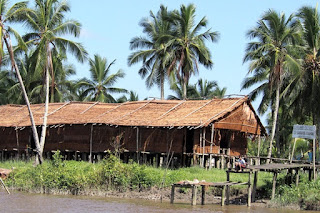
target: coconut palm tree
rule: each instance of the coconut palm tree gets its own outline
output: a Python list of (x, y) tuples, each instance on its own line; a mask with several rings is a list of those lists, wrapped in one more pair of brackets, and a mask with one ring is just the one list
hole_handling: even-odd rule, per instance
[(115, 64), (115, 60), (108, 64), (107, 59), (102, 57), (98, 55), (94, 55), (94, 59), (89, 59), (91, 79), (83, 78), (77, 83), (77, 87), (82, 89), (83, 93), (81, 94), (86, 97), (85, 100), (88, 101), (112, 102), (116, 102), (115, 98), (110, 93), (127, 93), (127, 90), (121, 88), (113, 87), (113, 86), (117, 81), (125, 76), (125, 74), (122, 70), (118, 70), (115, 74), (111, 74), (111, 66)]
[(138, 94), (136, 92), (132, 91), (131, 92), (130, 90), (129, 95), (128, 97), (124, 95), (119, 98), (118, 98), (116, 102), (119, 103), (123, 103), (129, 101), (138, 101), (139, 99)]
[(208, 22), (205, 16), (197, 23), (195, 21), (195, 16), (196, 8), (192, 3), (187, 6), (181, 4), (180, 10), (174, 10), (170, 15), (170, 20), (173, 25), (173, 33), (165, 36), (167, 43), (168, 47), (172, 52), (173, 57), (171, 65), (169, 68), (169, 71), (174, 68), (177, 68), (176, 74), (178, 79), (182, 81), (183, 97), (185, 100), (187, 96), (187, 86), (191, 75), (198, 73), (199, 63), (203, 65), (208, 68), (212, 67), (213, 63), (211, 59), (211, 54), (208, 48), (205, 43), (206, 39), (212, 42), (216, 42), (219, 36), (218, 32), (213, 32), (209, 29), (201, 33), (199, 33), (202, 29), (207, 27)]
[(303, 28), (303, 38), (304, 42), (303, 55), (303, 63), (302, 70), (296, 85), (295, 90), (293, 90), (293, 94), (296, 94), (295, 100), (293, 104), (294, 106), (298, 106), (304, 113), (304, 115), (308, 115), (312, 117), (313, 123), (315, 125), (320, 125), (320, 117), (319, 113), (320, 107), (320, 101), (318, 97), (320, 93), (320, 29), (320, 16), (317, 7), (303, 7), (299, 9), (298, 16), (301, 21)]
[(2, 60), (4, 52), (3, 47), (3, 42), (4, 42), (8, 51), (12, 67), (15, 71), (22, 91), (24, 99), (28, 109), (31, 125), (32, 130), (38, 156), (39, 163), (42, 163), (42, 157), (40, 145), (37, 131), (34, 120), (33, 113), (32, 113), (28, 96), (22, 79), (20, 73), (19, 69), (15, 60), (13, 48), (11, 42), (10, 36), (10, 32), (14, 34), (18, 42), (20, 47), (24, 48), (26, 50), (21, 38), (18, 33), (7, 25), (7, 23), (14, 22), (20, 22), (22, 18), (26, 15), (27, 10), (27, 2), (19, 2), (8, 8), (8, 0), (0, 0), (0, 63)]
[[(275, 98), (271, 101), (275, 104), (271, 104), (273, 116), (273, 122), (270, 139), (268, 158), (271, 158), (272, 145), (275, 135), (280, 98), (280, 90), (286, 73), (299, 70), (300, 66), (292, 53), (293, 46), (300, 41), (300, 26), (291, 14), (287, 19), (284, 13), (280, 14), (273, 10), (268, 10), (257, 23), (257, 26), (251, 29), (247, 34), (250, 39), (254, 39), (254, 41), (249, 43), (247, 47), (244, 62), (250, 61), (249, 73), (256, 71), (257, 75), (263, 72), (268, 72), (268, 81), (267, 81), (269, 89), (268, 99), (271, 100), (273, 90), (275, 93)], [(267, 91), (265, 87), (263, 91)], [(265, 76), (266, 73), (261, 74)]]
[(198, 97), (195, 85), (190, 85), (192, 86), (187, 85), (187, 94), (186, 98), (184, 98), (183, 91), (183, 83), (180, 81), (175, 81), (171, 80), (171, 82), (170, 89), (176, 94), (174, 95), (170, 95), (166, 98), (170, 100), (175, 100), (192, 99), (198, 99), (194, 97)]
[(72, 35), (76, 37), (80, 36), (80, 30), (81, 26), (80, 23), (74, 20), (66, 20), (65, 14), (71, 10), (67, 2), (56, 0), (35, 0), (35, 9), (30, 9), (24, 19), (24, 23), (31, 32), (26, 34), (23, 38), (30, 46), (34, 45), (36, 48), (31, 57), (35, 68), (44, 71), (45, 81), (45, 110), (40, 142), (41, 154), (43, 150), (45, 141), (47, 118), (49, 98), (49, 79), (51, 74), (51, 101), (54, 102), (54, 85), (55, 81), (54, 76), (54, 70), (52, 56), (53, 50), (66, 52), (68, 51), (72, 53), (79, 61), (83, 62), (85, 59), (87, 54), (83, 47), (80, 43), (75, 42), (62, 37), (64, 35)]
[(142, 66), (139, 71), (142, 78), (145, 78), (147, 75), (146, 81), (146, 85), (149, 89), (155, 84), (160, 87), (161, 99), (164, 99), (164, 83), (167, 76), (168, 68), (170, 64), (171, 57), (168, 48), (166, 48), (166, 41), (163, 37), (163, 35), (170, 34), (171, 28), (171, 24), (166, 18), (168, 14), (167, 8), (162, 5), (156, 16), (151, 10), (150, 13), (151, 20), (148, 18), (143, 18), (140, 23), (140, 26), (143, 27), (143, 31), (146, 35), (146, 37), (134, 37), (130, 42), (130, 50), (139, 49), (138, 51), (132, 53), (128, 58), (128, 64), (132, 65), (142, 61)]

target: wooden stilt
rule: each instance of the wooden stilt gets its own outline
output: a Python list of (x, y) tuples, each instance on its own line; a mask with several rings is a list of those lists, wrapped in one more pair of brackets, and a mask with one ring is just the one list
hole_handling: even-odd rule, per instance
[(271, 200), (274, 199), (275, 195), (276, 184), (277, 178), (277, 172), (274, 172), (273, 179), (272, 193)]
[(209, 164), (209, 169), (213, 168), (212, 167), (212, 156), (213, 146), (214, 132), (214, 124), (212, 124), (211, 133), (210, 147), (210, 151), (209, 160), (210, 161)]
[(171, 196), (170, 203), (173, 204), (174, 202), (175, 191), (175, 187), (176, 186), (172, 185), (171, 192)]
[(226, 190), (226, 186), (225, 184), (222, 188), (221, 202), (221, 206), (224, 206), (225, 204), (225, 198)]
[(201, 201), (201, 205), (205, 205), (205, 200), (206, 186), (202, 185), (202, 192)]
[(140, 155), (139, 152), (139, 129), (137, 126), (136, 140), (136, 149), (137, 157), (136, 155), (137, 159), (137, 163), (139, 164)]
[(202, 149), (203, 147), (202, 154), (202, 167), (205, 167), (205, 154), (206, 140), (206, 127), (204, 127), (203, 130), (203, 137), (202, 138), (203, 146)]
[(300, 185), (299, 184), (299, 169), (296, 169), (296, 186)]
[(197, 186), (195, 185), (193, 185), (192, 190), (192, 201), (191, 205), (196, 205), (197, 195)]
[(255, 202), (256, 194), (257, 181), (258, 177), (258, 171), (254, 171), (254, 180), (253, 184), (252, 197), (252, 202)]
[[(230, 189), (230, 187), (228, 184), (226, 187), (226, 205), (229, 205)], [(230, 180), (230, 174), (228, 170), (226, 171), (227, 177), (227, 182), (231, 181)]]
[(252, 192), (252, 188), (251, 181), (252, 171), (250, 171), (248, 181), (248, 197), (247, 206), (250, 207), (251, 205), (251, 200)]
[(93, 158), (92, 154), (92, 150), (93, 136), (93, 123), (91, 126), (90, 140), (90, 144), (89, 153), (90, 151), (89, 156), (89, 162), (92, 163)]

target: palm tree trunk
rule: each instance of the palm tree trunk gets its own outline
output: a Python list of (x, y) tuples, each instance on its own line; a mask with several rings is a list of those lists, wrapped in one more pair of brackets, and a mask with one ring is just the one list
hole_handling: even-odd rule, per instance
[(23, 81), (18, 67), (16, 63), (14, 58), (13, 49), (11, 44), (11, 40), (9, 36), (6, 32), (3, 31), (3, 37), (10, 56), (10, 58), (12, 65), (16, 72), (18, 80), (22, 90), (23, 94), (29, 113), (30, 120), (31, 124), (31, 128), (33, 133), (33, 136), (36, 147), (37, 153), (37, 157), (39, 161), (39, 162), (41, 165), (43, 161), (42, 156), (40, 149), (40, 146), (38, 134), (35, 124), (33, 114), (31, 110), (31, 108), (28, 96), (27, 95)]
[(164, 100), (164, 74), (165, 73), (161, 72), (161, 76), (160, 79), (161, 77), (160, 81), (162, 82), (160, 82), (161, 86), (160, 84), (161, 96), (161, 100)]
[(276, 96), (275, 107), (274, 109), (272, 129), (270, 138), (269, 147), (267, 158), (267, 165), (268, 163), (269, 165), (272, 152), (272, 145), (275, 135), (275, 133), (277, 121), (279, 107), (280, 97), (280, 83), (277, 83)]
[(183, 100), (186, 100), (187, 98), (187, 82), (185, 78), (183, 78)]
[(41, 154), (43, 153), (45, 141), (46, 136), (47, 124), (48, 109), (49, 101), (49, 71), (52, 58), (51, 57), (51, 51), (48, 43), (47, 48), (47, 53), (46, 70), (46, 78), (45, 82), (46, 92), (45, 106), (45, 110), (43, 120), (42, 130), (41, 134), (40, 143), (40, 148)]

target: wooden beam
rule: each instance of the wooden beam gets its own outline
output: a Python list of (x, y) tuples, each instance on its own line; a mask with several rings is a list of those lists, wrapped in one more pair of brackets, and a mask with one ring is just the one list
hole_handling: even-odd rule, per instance
[(202, 158), (202, 166), (205, 167), (205, 154), (204, 156), (205, 152), (206, 138), (206, 127), (204, 127), (202, 131), (203, 131), (203, 136), (202, 139), (203, 145), (202, 149), (203, 147)]

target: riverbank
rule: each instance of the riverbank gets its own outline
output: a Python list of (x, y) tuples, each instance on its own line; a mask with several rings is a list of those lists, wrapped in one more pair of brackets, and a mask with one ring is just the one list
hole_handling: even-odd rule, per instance
[[(226, 174), (224, 170), (214, 169), (209, 171), (198, 167), (187, 168), (183, 168), (175, 170), (169, 170), (142, 165), (134, 163), (124, 164), (113, 156), (99, 163), (91, 164), (86, 162), (70, 161), (63, 161), (59, 155), (56, 155), (52, 161), (47, 161), (41, 166), (33, 167), (31, 162), (6, 162), (0, 163), (1, 168), (8, 168), (16, 167), (5, 181), (9, 188), (20, 191), (50, 194), (67, 194), (105, 197), (128, 198), (134, 198), (159, 201), (162, 200), (169, 201), (171, 192), (171, 184), (183, 180), (204, 180), (208, 182), (222, 182), (226, 180)], [(268, 173), (259, 173), (257, 192), (258, 201), (251, 205), (256, 205), (270, 207), (283, 207), (292, 209), (302, 209), (319, 210), (320, 182), (307, 182), (307, 176), (302, 175), (299, 187), (285, 185), (285, 174), (280, 174), (278, 183), (276, 199), (270, 202), (272, 175)], [(247, 199), (247, 186), (233, 186), (231, 189), (231, 204), (246, 205)], [(219, 204), (221, 200), (221, 189), (217, 188), (211, 188), (207, 191), (206, 198), (206, 204), (214, 203)], [(176, 193), (175, 202), (190, 203), (191, 197), (190, 189), (179, 189)], [(243, 174), (232, 174), (231, 179), (233, 181), (248, 182), (248, 176)], [(200, 190), (198, 196), (198, 203), (200, 203)]]

